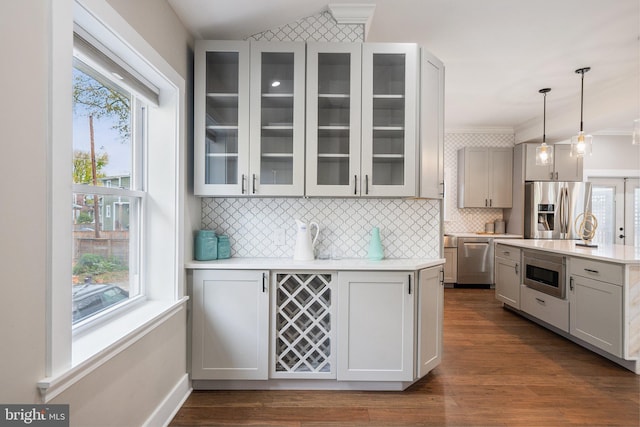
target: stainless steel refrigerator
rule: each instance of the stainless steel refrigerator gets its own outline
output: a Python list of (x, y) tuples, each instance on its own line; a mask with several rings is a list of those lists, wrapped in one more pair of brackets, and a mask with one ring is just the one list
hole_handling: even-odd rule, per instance
[(535, 239), (572, 239), (576, 240), (580, 238), (576, 232), (575, 222), (577, 217), (582, 213), (591, 211), (591, 183), (585, 182), (546, 182), (534, 181), (525, 183), (524, 237)]

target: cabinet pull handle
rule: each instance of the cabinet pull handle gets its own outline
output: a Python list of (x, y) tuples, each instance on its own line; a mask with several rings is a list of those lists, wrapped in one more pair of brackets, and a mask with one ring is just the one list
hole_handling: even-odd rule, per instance
[(444, 269), (441, 268), (440, 271), (440, 282), (443, 287), (444, 285), (444, 278), (445, 274), (444, 273)]
[(266, 293), (267, 289), (266, 280), (266, 273), (263, 273), (262, 289), (263, 293)]
[(509, 256), (510, 254), (510, 252), (508, 251), (503, 251), (503, 253), (505, 256)]
[(488, 205), (488, 201), (489, 200), (485, 199), (485, 207), (489, 206)]
[(357, 175), (354, 175), (354, 195), (357, 195)]
[(537, 302), (543, 305), (547, 305), (546, 304), (545, 300), (536, 297), (536, 301), (539, 301)]
[(245, 185), (246, 179), (245, 174), (242, 174), (241, 179), (241, 194), (245, 194), (246, 188), (245, 190)]
[(445, 194), (445, 182), (443, 181), (439, 184), (442, 186), (442, 190), (440, 194), (443, 198)]
[(515, 265), (515, 274), (519, 274), (519, 265), (517, 262)]
[(411, 295), (411, 276), (409, 273), (408, 278), (408, 294)]
[(256, 192), (256, 174), (253, 174), (252, 177), (252, 193), (255, 194)]
[(365, 175), (365, 194), (368, 195), (369, 193), (368, 175)]
[(555, 179), (558, 180), (559, 179), (558, 174), (558, 172), (555, 172)]
[(574, 279), (572, 275), (570, 278), (570, 290), (573, 291), (574, 289)]
[(492, 199), (489, 199), (489, 206), (492, 207)]
[(587, 272), (594, 274), (599, 274), (599, 271), (597, 270), (589, 269), (585, 268), (584, 270)]
[(553, 180), (554, 178), (554, 172), (550, 172), (550, 179)]

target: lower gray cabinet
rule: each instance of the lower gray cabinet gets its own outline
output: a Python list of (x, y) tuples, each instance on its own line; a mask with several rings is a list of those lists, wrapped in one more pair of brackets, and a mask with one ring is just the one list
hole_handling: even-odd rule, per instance
[(269, 300), (268, 275), (267, 271), (241, 270), (195, 270), (193, 274), (192, 355), (192, 379), (268, 379)]
[(337, 380), (413, 381), (414, 377), (414, 335), (415, 325), (414, 318), (416, 286), (413, 272), (359, 272), (339, 272), (338, 342), (339, 340)]

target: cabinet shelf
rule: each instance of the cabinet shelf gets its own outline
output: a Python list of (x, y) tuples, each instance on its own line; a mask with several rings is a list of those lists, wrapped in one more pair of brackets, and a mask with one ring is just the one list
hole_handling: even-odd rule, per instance
[(262, 130), (293, 130), (293, 125), (266, 125), (261, 127)]
[(318, 126), (317, 128), (318, 130), (329, 131), (341, 131), (348, 130), (351, 128), (347, 125), (328, 125), (326, 126)]
[(319, 154), (318, 153), (318, 158), (329, 159), (336, 159), (349, 158), (350, 156), (349, 154), (329, 153), (321, 154), (323, 153)]
[(402, 126), (373, 126), (373, 130), (376, 131), (380, 131), (382, 132), (387, 131), (391, 131), (395, 132), (404, 131), (404, 127)]
[(262, 153), (261, 156), (263, 158), (293, 158), (293, 153)]
[(374, 159), (391, 160), (399, 160), (404, 159), (405, 156), (402, 154), (374, 154), (373, 157)]
[(208, 130), (238, 130), (238, 126), (236, 125), (209, 125), (205, 127)]
[(236, 158), (238, 157), (238, 153), (206, 153), (206, 157), (227, 158)]

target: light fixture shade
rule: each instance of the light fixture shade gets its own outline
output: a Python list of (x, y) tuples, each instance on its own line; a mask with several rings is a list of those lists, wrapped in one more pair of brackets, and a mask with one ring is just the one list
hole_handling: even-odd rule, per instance
[(553, 147), (548, 145), (544, 141), (541, 145), (536, 147), (536, 165), (540, 166), (549, 165), (553, 164)]
[(640, 145), (640, 118), (634, 120), (634, 126), (632, 136), (632, 144), (635, 145)]
[(593, 138), (592, 135), (585, 135), (583, 131), (581, 131), (576, 135), (572, 136), (571, 141), (571, 148), (570, 157), (583, 157), (586, 155), (592, 155), (592, 142)]

